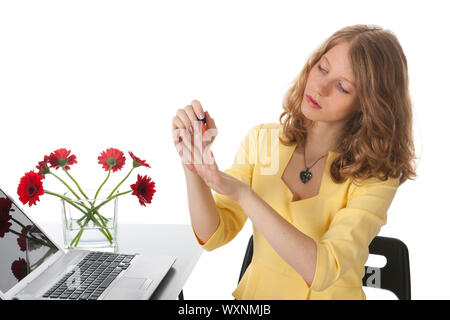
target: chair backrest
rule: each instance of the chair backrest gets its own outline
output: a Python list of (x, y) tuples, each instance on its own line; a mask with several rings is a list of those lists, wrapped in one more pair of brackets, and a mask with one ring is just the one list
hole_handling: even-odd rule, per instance
[[(362, 286), (379, 288), (388, 290), (392, 292), (401, 300), (411, 300), (409, 256), (407, 247), (403, 242), (398, 239), (386, 237), (376, 236), (369, 246), (369, 253), (372, 254), (382, 255), (386, 258), (387, 262), (385, 266), (381, 268), (365, 266), (365, 274), (362, 280)], [(253, 234), (249, 240), (245, 254), (239, 277), (239, 282), (244, 274), (252, 259), (253, 253)]]
[(408, 248), (400, 239), (378, 236), (374, 238), (369, 247), (369, 253), (384, 256), (387, 261), (385, 266), (380, 268), (365, 266), (365, 274), (362, 281), (364, 286), (385, 289), (392, 292), (401, 300), (411, 300), (410, 272)]

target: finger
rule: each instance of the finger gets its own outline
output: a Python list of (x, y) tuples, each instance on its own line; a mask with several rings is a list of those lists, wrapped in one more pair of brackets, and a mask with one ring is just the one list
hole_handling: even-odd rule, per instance
[(190, 129), (192, 123), (187, 114), (185, 110), (190, 107), (188, 106), (186, 106), (185, 109), (178, 109), (176, 115), (177, 113), (177, 117), (180, 119), (184, 126), (184, 128), (189, 130), (189, 127)]
[[(187, 105), (184, 110), (188, 117), (190, 122), (190, 128), (194, 129), (194, 125), (197, 121), (198, 123), (197, 117), (195, 113), (192, 105)], [(193, 133), (192, 131), (191, 133)]]
[(176, 147), (177, 147), (181, 144), (179, 143), (183, 143), (183, 145), (190, 145), (192, 142), (192, 135), (185, 129), (176, 129), (172, 132), (173, 142)]
[(208, 130), (210, 128), (216, 128), (215, 120), (210, 116), (208, 111), (206, 111), (206, 118), (207, 126)]
[(218, 166), (216, 160), (213, 154), (212, 150), (208, 149), (208, 151), (206, 153), (206, 158), (205, 160), (208, 165), (209, 166), (211, 167), (216, 171), (220, 170), (218, 168)]
[(218, 132), (214, 119), (210, 116), (208, 111), (206, 111), (207, 130), (205, 132), (205, 140), (210, 144), (214, 141), (216, 136), (217, 136)]
[(175, 145), (176, 150), (180, 157), (183, 157), (183, 152), (182, 148), (183, 149), (180, 143), (176, 144)]
[(179, 118), (175, 116), (172, 120), (172, 129), (173, 139), (175, 144), (181, 141), (181, 134), (182, 130), (187, 130), (185, 129), (183, 124)]
[(204, 146), (207, 146), (212, 144), (214, 140), (218, 133), (217, 129), (215, 128), (211, 128), (213, 129), (208, 129), (205, 133), (203, 137), (203, 142)]
[(172, 119), (172, 129), (173, 131), (180, 128), (183, 128), (184, 126), (180, 119), (175, 115)]
[[(174, 141), (173, 141), (177, 152), (181, 158), (183, 155), (183, 144), (181, 139), (182, 139), (180, 135), (174, 134)], [(177, 139), (180, 139), (180, 141), (175, 140)], [(178, 137), (180, 138), (175, 138)], [(178, 128), (177, 130), (179, 130)]]
[(181, 140), (180, 140), (179, 144), (183, 147), (182, 148), (186, 150), (186, 152), (191, 152), (192, 150), (192, 137), (190, 134), (189, 135), (185, 129), (182, 129), (186, 131), (180, 135)]
[(191, 140), (192, 136), (184, 129), (182, 130), (184, 130), (181, 134), (181, 141), (176, 144), (177, 149), (182, 150), (182, 154), (179, 155), (183, 157), (183, 160), (182, 158), (184, 164), (191, 164), (192, 162), (192, 144)]
[(195, 138), (194, 136), (193, 151), (193, 158), (194, 164), (201, 165), (203, 164), (202, 154), (203, 150), (201, 136), (199, 137), (197, 132), (197, 136)]
[(195, 111), (195, 115), (197, 116), (198, 120), (200, 120), (204, 119), (205, 115), (205, 113), (202, 106), (198, 100), (193, 100), (191, 103), (192, 106), (194, 111)]
[(193, 137), (193, 143), (192, 147), (194, 159), (194, 163), (197, 164), (206, 164), (207, 160), (206, 154), (212, 142), (210, 140), (208, 136), (212, 132), (217, 131), (217, 129), (211, 129), (210, 131), (206, 132), (205, 136), (202, 135), (201, 131), (197, 126), (199, 125), (197, 125), (194, 130), (195, 133)]

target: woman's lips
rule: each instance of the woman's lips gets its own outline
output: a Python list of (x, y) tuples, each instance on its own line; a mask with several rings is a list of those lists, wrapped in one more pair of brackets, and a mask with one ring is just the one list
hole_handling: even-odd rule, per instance
[(306, 94), (307, 101), (310, 106), (316, 109), (321, 109), (321, 106), (315, 102), (313, 98), (311, 96), (307, 95)]

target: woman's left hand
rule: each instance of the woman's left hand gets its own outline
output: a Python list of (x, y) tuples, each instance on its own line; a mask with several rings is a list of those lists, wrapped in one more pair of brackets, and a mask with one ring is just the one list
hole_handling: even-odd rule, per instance
[[(227, 196), (233, 200), (236, 201), (240, 200), (245, 193), (251, 189), (248, 185), (236, 178), (219, 170), (219, 169), (212, 152), (209, 148), (209, 144), (205, 144), (202, 140), (202, 143), (194, 144), (193, 148), (194, 158), (198, 161), (194, 161), (193, 165), (197, 173), (203, 180), (206, 184), (216, 192)], [(196, 134), (203, 135), (198, 130)], [(197, 137), (203, 139), (203, 137)]]
[(242, 199), (243, 195), (251, 188), (246, 184), (232, 176), (219, 170), (211, 151), (211, 156), (214, 162), (210, 165), (206, 164), (201, 166), (201, 168), (196, 168), (198, 173), (208, 186), (218, 193), (225, 195), (236, 202)]

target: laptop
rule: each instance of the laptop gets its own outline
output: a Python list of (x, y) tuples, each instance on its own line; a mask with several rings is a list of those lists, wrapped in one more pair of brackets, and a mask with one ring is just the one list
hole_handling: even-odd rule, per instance
[(61, 247), (16, 204), (13, 199), (0, 188), (0, 299), (9, 299), (103, 300), (142, 299), (149, 299), (176, 260), (174, 256), (154, 254), (96, 252), (87, 250), (65, 250)]

